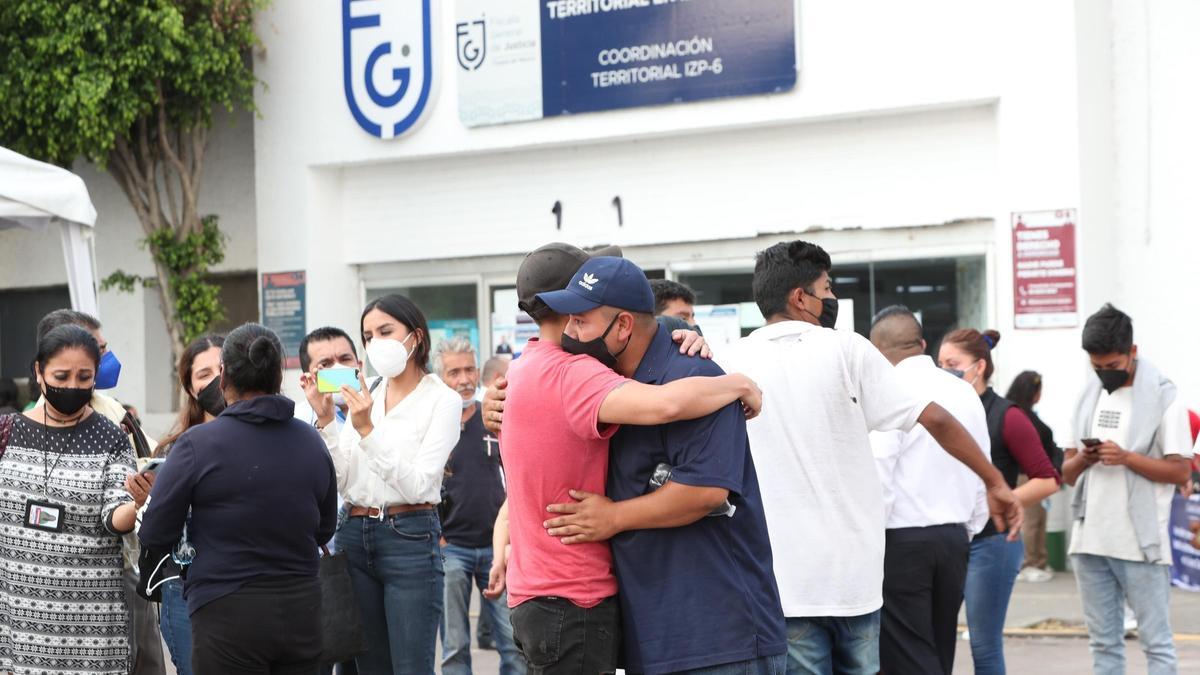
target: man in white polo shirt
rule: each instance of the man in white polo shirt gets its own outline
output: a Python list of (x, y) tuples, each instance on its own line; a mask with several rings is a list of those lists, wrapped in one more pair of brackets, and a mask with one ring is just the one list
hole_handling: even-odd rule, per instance
[(765, 467), (760, 479), (782, 605), (788, 626), (788, 673), (876, 673), (879, 669), (878, 637), (882, 591), (884, 544), (883, 498), (868, 435), (871, 430), (911, 430), (919, 421), (948, 452), (982, 478), (988, 489), (988, 506), (998, 528), (1016, 538), (1023, 513), (1018, 501), (967, 431), (945, 409), (908, 387), (887, 360), (864, 338), (852, 332), (832, 330), (838, 306), (829, 281), (830, 258), (823, 249), (806, 241), (780, 243), (758, 253), (753, 281), (754, 297), (768, 324), (724, 350), (719, 361), (727, 371), (745, 373), (757, 382), (771, 404), (747, 426), (755, 464)]
[[(971, 537), (983, 529), (987, 516), (984, 486), (977, 476), (947, 453), (922, 426), (908, 431), (872, 432), (870, 437), (883, 490), (886, 530), (880, 645), (880, 664), (885, 673), (949, 674), (953, 667), (959, 610), (963, 601)], [(896, 373), (914, 389), (924, 393), (952, 414), (969, 432), (981, 449), (991, 446), (984, 407), (974, 389), (961, 379), (939, 368), (925, 352), (927, 346), (918, 319), (907, 307), (893, 306), (880, 311), (874, 318), (869, 339), (896, 368)]]

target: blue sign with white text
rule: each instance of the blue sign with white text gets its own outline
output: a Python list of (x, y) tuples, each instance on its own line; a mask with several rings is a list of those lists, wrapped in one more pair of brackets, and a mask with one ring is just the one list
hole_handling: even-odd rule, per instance
[(539, 0), (459, 0), (456, 28), (461, 118), (468, 127), (586, 112), (780, 92), (792, 89), (797, 81), (795, 0)]

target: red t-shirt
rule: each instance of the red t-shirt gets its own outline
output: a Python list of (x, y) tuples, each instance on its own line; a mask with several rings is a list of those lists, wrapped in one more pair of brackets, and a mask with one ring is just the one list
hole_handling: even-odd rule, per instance
[(601, 425), (598, 418), (601, 405), (609, 393), (627, 380), (589, 356), (567, 354), (559, 346), (533, 340), (510, 366), (500, 442), (507, 483), (511, 556), (507, 570), (508, 601), (511, 608), (535, 597), (561, 596), (583, 607), (591, 607), (618, 592), (608, 542), (565, 545), (547, 533), (542, 523), (552, 515), (545, 510), (550, 503), (572, 502), (568, 490), (577, 489), (604, 495), (608, 462), (608, 439), (619, 429), (614, 425)]

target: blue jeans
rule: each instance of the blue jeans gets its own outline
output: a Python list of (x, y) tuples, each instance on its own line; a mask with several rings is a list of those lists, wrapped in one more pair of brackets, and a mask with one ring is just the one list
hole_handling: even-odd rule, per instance
[[(477, 587), (481, 593), (487, 586), (492, 560), (492, 548), (468, 548), (448, 544), (442, 548), (445, 569), (444, 616), (442, 627), (443, 652), (442, 675), (459, 675), (471, 673), (469, 606), (473, 587)], [(501, 658), (500, 675), (525, 675), (527, 666), (514, 643), (506, 595), (496, 600), (482, 599), (480, 621), (490, 620), (493, 640)]]
[(1004, 533), (981, 537), (972, 540), (964, 594), (971, 649), (976, 675), (1004, 675), (1003, 630), (1013, 587), (1024, 557), (1023, 541), (1008, 542)]
[(881, 612), (877, 610), (869, 614), (852, 617), (806, 617), (786, 619), (788, 645), (787, 658), (787, 675), (873, 675), (880, 671), (879, 652), (880, 620)]
[(192, 645), (191, 623), (188, 608), (183, 596), (183, 583), (179, 579), (165, 582), (161, 588), (161, 602), (159, 619), (160, 631), (178, 675), (192, 675), (191, 663)]
[(369, 652), (355, 659), (360, 675), (382, 675), (435, 672), (436, 643), (443, 607), (443, 563), (439, 543), (441, 528), (436, 512), (429, 510), (404, 513), (382, 519), (359, 517), (351, 518), (336, 534), (337, 549), (346, 554), (350, 576), (361, 613)]
[(1168, 566), (1085, 554), (1074, 554), (1072, 562), (1083, 606), (1096, 675), (1125, 674), (1124, 607), (1127, 601), (1133, 609), (1138, 622), (1138, 636), (1147, 661), (1149, 675), (1174, 674), (1177, 670), (1177, 661), (1169, 614), (1170, 573)]
[(787, 653), (778, 655), (702, 668), (684, 671), (678, 675), (784, 675), (787, 668)]

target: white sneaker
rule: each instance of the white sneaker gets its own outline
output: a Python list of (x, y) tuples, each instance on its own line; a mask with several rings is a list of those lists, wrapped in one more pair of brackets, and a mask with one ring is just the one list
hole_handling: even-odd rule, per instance
[(1131, 633), (1137, 629), (1138, 625), (1135, 614), (1130, 607), (1126, 606), (1125, 608), (1124, 621), (1124, 629), (1126, 633)]
[(1053, 571), (1044, 569), (1034, 568), (1028, 568), (1024, 570), (1025, 576), (1024, 580), (1033, 583), (1042, 583), (1047, 582), (1053, 579), (1054, 575)]

